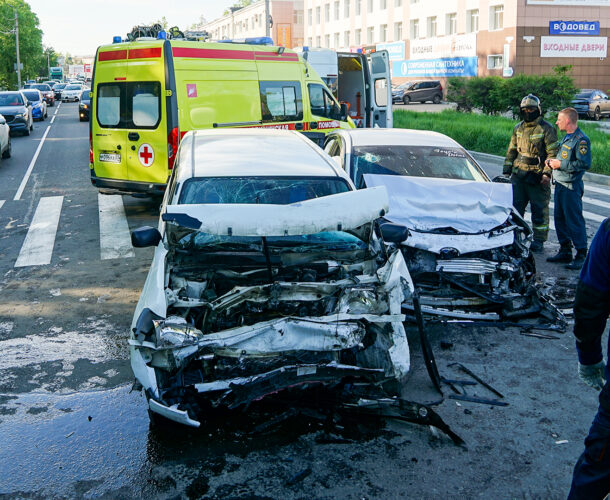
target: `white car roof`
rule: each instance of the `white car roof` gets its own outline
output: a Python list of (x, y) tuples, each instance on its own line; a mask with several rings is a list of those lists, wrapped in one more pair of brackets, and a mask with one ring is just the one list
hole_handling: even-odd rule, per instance
[(421, 130), (405, 129), (372, 128), (370, 129), (363, 129), (343, 130), (339, 133), (351, 136), (352, 146), (371, 146), (394, 145), (433, 146), (444, 147), (454, 147), (463, 148), (460, 144), (446, 135), (437, 132)]
[(348, 180), (347, 174), (322, 150), (300, 132), (274, 129), (235, 128), (218, 130), (200, 130), (188, 132), (183, 138), (180, 144), (176, 174), (179, 181), (193, 177), (269, 176), (273, 177), (288, 176), (321, 177), (337, 176)]

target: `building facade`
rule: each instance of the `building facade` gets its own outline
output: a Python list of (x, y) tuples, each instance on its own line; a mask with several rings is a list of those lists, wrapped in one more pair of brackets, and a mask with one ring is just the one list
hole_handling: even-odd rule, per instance
[(332, 48), (338, 50), (389, 50), (392, 66), (393, 81), (397, 83), (414, 79), (439, 79), (443, 81), (452, 76), (502, 76), (508, 78), (515, 74), (547, 74), (557, 65), (570, 65), (577, 87), (610, 90), (610, 63), (608, 59), (608, 37), (610, 33), (610, 0), (442, 0), (435, 2), (420, 0), (304, 0), (304, 38), (306, 46)]
[[(236, 39), (266, 36), (265, 15), (265, 0), (258, 0), (250, 5), (233, 11), (229, 14), (204, 25), (203, 29), (207, 31), (213, 40)], [(269, 0), (270, 30), (270, 35), (275, 44), (290, 48), (303, 45), (303, 32), (304, 28), (303, 9), (303, 0)]]

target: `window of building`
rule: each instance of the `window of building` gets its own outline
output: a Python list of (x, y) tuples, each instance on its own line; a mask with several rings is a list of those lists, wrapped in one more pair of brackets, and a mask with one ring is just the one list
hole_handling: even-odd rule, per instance
[(361, 44), (361, 29), (356, 29), (355, 32), (355, 37), (354, 42), (356, 46), (362, 45)]
[(339, 34), (338, 32), (334, 34), (334, 48), (339, 48), (340, 46), (340, 32)]
[(374, 4), (374, 0), (367, 0), (367, 12), (372, 13), (373, 11)]
[(414, 40), (419, 38), (419, 20), (417, 19), (412, 19), (410, 22), (410, 40)]
[(487, 58), (487, 68), (490, 69), (501, 69), (503, 66), (503, 55), (489, 55)]
[(328, 3), (324, 5), (325, 17), (324, 15), (325, 22), (329, 22), (330, 20), (330, 4)]
[(383, 10), (387, 9), (387, 0), (380, 0), (380, 9)]
[(427, 17), (427, 37), (436, 37), (437, 35), (437, 16)]
[(316, 8), (316, 22), (319, 24), (321, 21), (321, 8), (322, 7), (318, 6)]
[(308, 37), (307, 40), (307, 44), (308, 46), (312, 46), (313, 39), (310, 37)]
[(382, 24), (381, 26), (380, 24), (379, 37), (379, 41), (382, 42), (386, 42), (387, 40), (387, 24)]
[(326, 34), (328, 35), (325, 35), (325, 46), (326, 48), (330, 48), (330, 34)]
[(321, 38), (320, 36), (316, 36), (316, 47), (321, 47)]
[(334, 5), (334, 20), (338, 20), (340, 15), (340, 4), (339, 0), (335, 0)]
[(349, 31), (345, 31), (344, 34), (344, 47), (349, 47), (350, 45), (350, 33)]
[(466, 32), (470, 33), (479, 32), (479, 9), (467, 10), (466, 21)]
[(490, 28), (489, 26), (490, 31), (497, 30), (503, 30), (503, 17), (504, 9), (503, 5), (496, 5), (490, 7), (490, 17), (489, 15), (490, 23)]
[(456, 33), (457, 33), (457, 14), (455, 13), (446, 14), (445, 35), (452, 35)]
[(395, 4), (394, 2), (395, 7), (402, 7), (402, 0), (395, 0)]
[(374, 27), (368, 27), (367, 30), (367, 44), (372, 44), (374, 41)]
[(349, 18), (350, 16), (350, 4), (351, 0), (344, 0), (344, 16), (345, 18)]
[(362, 0), (355, 0), (355, 14), (358, 15), (356, 16), (361, 15)]
[(419, 3), (419, 0), (410, 0), (410, 4), (415, 4)]
[[(295, 10), (294, 12), (294, 16), (293, 21), (294, 19), (294, 24), (299, 25), (303, 25), (303, 20), (304, 12), (301, 10)], [(254, 29), (254, 24), (253, 27)]]
[(398, 23), (394, 23), (394, 41), (398, 41), (402, 40), (402, 22), (396, 22)]

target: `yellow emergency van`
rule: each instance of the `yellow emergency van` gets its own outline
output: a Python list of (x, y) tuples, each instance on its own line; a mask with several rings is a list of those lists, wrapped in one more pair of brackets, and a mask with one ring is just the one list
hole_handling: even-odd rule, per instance
[(90, 128), (90, 167), (92, 184), (104, 193), (162, 193), (172, 169), (180, 138), (188, 131), (198, 129), (233, 127), (270, 127), (298, 130), (322, 143), (326, 133), (337, 128), (355, 128), (344, 104), (340, 105), (312, 67), (294, 51), (276, 46), (148, 38), (98, 47), (93, 71)]

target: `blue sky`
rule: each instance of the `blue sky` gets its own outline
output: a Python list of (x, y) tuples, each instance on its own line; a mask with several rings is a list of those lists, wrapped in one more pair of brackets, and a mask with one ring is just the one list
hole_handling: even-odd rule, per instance
[(234, 4), (236, 0), (87, 0), (83, 1), (73, 0), (27, 0), (33, 12), (37, 13), (43, 33), (43, 45), (52, 47), (58, 52), (81, 56), (94, 55), (98, 45), (111, 43), (114, 35), (124, 36), (136, 25), (149, 24), (165, 16), (170, 26), (177, 26), (182, 29), (198, 21), (202, 14), (208, 22), (221, 16), (225, 9)]

